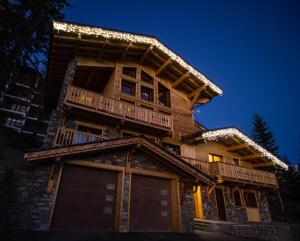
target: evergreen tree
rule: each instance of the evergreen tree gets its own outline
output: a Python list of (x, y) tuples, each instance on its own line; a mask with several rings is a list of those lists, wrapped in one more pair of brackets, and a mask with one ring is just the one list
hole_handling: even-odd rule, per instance
[(49, 44), (49, 38), (51, 31), (52, 20), (63, 20), (64, 18), (62, 11), (65, 6), (69, 6), (67, 0), (0, 0), (0, 84), (0, 90), (2, 90), (8, 80), (13, 80), (15, 75), (20, 67), (31, 68), (37, 70), (37, 65), (42, 62), (46, 63), (46, 55)]
[(260, 115), (256, 113), (254, 116), (253, 121), (253, 127), (251, 133), (251, 135), (252, 139), (269, 151), (277, 156), (278, 152), (278, 146), (276, 142), (276, 140), (271, 130), (270, 130), (268, 125)]

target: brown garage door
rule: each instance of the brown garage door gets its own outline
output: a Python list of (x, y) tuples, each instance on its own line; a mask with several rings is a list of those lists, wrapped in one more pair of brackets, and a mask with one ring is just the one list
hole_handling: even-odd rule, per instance
[(130, 231), (149, 232), (172, 232), (171, 219), (171, 181), (166, 179), (156, 178), (145, 176), (137, 175), (133, 175), (131, 183), (131, 192), (130, 215)]
[(117, 174), (116, 172), (109, 171), (73, 165), (65, 165), (63, 169), (54, 211), (52, 225), (52, 230), (113, 230), (114, 223), (115, 205), (116, 196)]

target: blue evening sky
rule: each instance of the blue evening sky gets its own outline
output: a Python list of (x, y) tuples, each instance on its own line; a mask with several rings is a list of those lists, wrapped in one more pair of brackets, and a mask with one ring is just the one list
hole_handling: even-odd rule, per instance
[(261, 114), (270, 126), (279, 144), (281, 154), (286, 156), (293, 162), (299, 161), (300, 143), (300, 109), (299, 105), (300, 87), (300, 1), (294, 0), (235, 0), (212, 0), (208, 1), (174, 0), (167, 1), (159, 0), (145, 1), (141, 0), (133, 1), (93, 1), (89, 0), (81, 1), (70, 0), (72, 7), (65, 10), (67, 21), (71, 21), (144, 34), (154, 35), (209, 78), (224, 89), (223, 96), (218, 97), (208, 104), (200, 108), (200, 113), (196, 113), (196, 119), (209, 128), (215, 128), (233, 125), (248, 133), (252, 127), (252, 118), (255, 112)]

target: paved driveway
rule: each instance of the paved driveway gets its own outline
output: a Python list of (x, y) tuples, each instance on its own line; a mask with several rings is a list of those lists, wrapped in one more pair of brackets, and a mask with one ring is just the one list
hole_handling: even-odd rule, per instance
[(89, 232), (76, 232), (18, 232), (11, 235), (6, 241), (260, 241), (262, 240), (247, 238), (240, 238), (223, 235), (218, 234), (199, 231), (192, 235), (182, 234), (158, 233), (137, 233), (119, 234), (111, 233)]

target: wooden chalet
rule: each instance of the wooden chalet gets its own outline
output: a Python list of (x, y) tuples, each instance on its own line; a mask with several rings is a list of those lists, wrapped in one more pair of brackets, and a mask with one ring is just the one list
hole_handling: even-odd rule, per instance
[[(256, 169), (275, 163), (284, 167), (282, 162), (235, 129), (225, 130), (208, 130), (193, 120), (193, 109), (197, 104), (204, 105), (222, 93), (222, 89), (154, 37), (77, 24), (54, 21), (51, 39), (46, 86), (45, 107), (51, 114), (43, 149), (27, 153), (25, 158), (29, 164), (36, 167), (45, 166), (50, 167), (47, 191), (50, 196), (47, 224), (47, 230), (106, 230), (118, 232), (194, 232), (194, 218), (243, 222), (267, 220), (268, 208), (265, 204), (265, 190), (276, 190), (278, 186), (274, 174)], [(257, 204), (254, 211), (249, 209), (253, 203), (255, 199)]]

